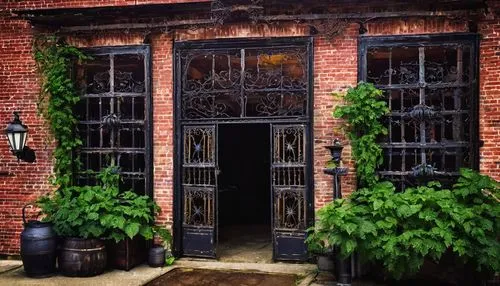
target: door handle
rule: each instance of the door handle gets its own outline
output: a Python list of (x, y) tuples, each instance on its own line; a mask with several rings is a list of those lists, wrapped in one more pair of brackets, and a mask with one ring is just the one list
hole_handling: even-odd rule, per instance
[(218, 168), (216, 168), (215, 171), (215, 175), (218, 176), (223, 172)]

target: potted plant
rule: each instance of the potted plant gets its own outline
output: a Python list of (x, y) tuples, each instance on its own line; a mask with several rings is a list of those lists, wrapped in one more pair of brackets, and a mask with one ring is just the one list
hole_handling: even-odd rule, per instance
[[(162, 228), (154, 225), (154, 218), (160, 209), (148, 196), (140, 196), (130, 191), (120, 192), (118, 188), (119, 176), (116, 166), (109, 166), (96, 175), (100, 184), (93, 186), (77, 186), (62, 188), (51, 196), (44, 196), (38, 200), (42, 208), (42, 212), (46, 215), (45, 220), (53, 223), (56, 233), (64, 238), (59, 257), (59, 268), (64, 275), (71, 276), (90, 276), (97, 275), (103, 272), (106, 265), (107, 257), (104, 240), (111, 240), (116, 243), (141, 237), (147, 240), (153, 239), (154, 234)], [(111, 261), (113, 265), (121, 269), (130, 268), (132, 264), (118, 256), (123, 255), (129, 256), (129, 252), (112, 251)], [(73, 253), (75, 249), (80, 249), (74, 244), (81, 244), (87, 247), (78, 254)], [(95, 257), (88, 257), (93, 252), (88, 249), (97, 249), (101, 252)], [(68, 261), (67, 257), (79, 257), (82, 261)], [(163, 232), (169, 232), (164, 228)], [(95, 262), (99, 257), (99, 263)]]
[(148, 253), (148, 262), (149, 266), (154, 267), (160, 267), (165, 265), (169, 266), (173, 263), (175, 259), (171, 252), (171, 240), (172, 238), (170, 232), (163, 228), (154, 227), (155, 236), (157, 240), (161, 240), (161, 243), (155, 243), (150, 249)]
[(335, 264), (333, 250), (328, 243), (327, 237), (327, 233), (319, 228), (312, 227), (308, 229), (308, 235), (305, 241), (307, 245), (309, 252), (316, 256), (317, 267), (321, 271), (326, 271), (333, 272)]

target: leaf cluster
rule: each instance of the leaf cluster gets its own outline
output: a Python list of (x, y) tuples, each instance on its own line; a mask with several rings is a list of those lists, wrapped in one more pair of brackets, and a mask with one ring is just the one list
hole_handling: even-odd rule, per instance
[(338, 106), (334, 109), (333, 116), (337, 118), (345, 118), (347, 135), (350, 140), (352, 148), (352, 156), (356, 163), (356, 167), (357, 177), (361, 186), (369, 186), (375, 184), (378, 180), (375, 172), (378, 167), (383, 161), (382, 149), (377, 142), (378, 137), (387, 134), (387, 128), (382, 124), (380, 119), (390, 111), (386, 103), (383, 99), (383, 92), (375, 87), (370, 83), (361, 82), (355, 87), (349, 88), (344, 97), (345, 105)]
[(171, 239), (170, 232), (164, 228), (154, 225), (154, 219), (160, 209), (154, 201), (148, 196), (141, 196), (131, 191), (120, 192), (118, 187), (120, 178), (115, 166), (111, 166), (96, 174), (100, 184), (93, 186), (71, 186), (62, 188), (57, 192), (39, 198), (38, 202), (47, 221), (52, 223), (57, 234), (64, 237), (75, 237), (90, 238), (113, 239), (117, 242), (127, 237), (132, 238), (139, 234), (148, 240), (153, 239), (154, 235), (159, 235), (169, 246)]
[(55, 159), (54, 166), (54, 184), (64, 188), (72, 185), (72, 175), (79, 167), (79, 160), (73, 156), (73, 151), (82, 145), (82, 141), (78, 137), (75, 132), (78, 121), (73, 112), (76, 105), (80, 99), (71, 77), (71, 70), (75, 63), (83, 61), (90, 58), (75, 47), (69, 45), (59, 38), (52, 36), (42, 36), (36, 38), (34, 42), (34, 56), (42, 80), (41, 87), (41, 93), (39, 99), (39, 109), (46, 119), (50, 127), (51, 132), (57, 142), (53, 154)]
[(405, 192), (396, 192), (392, 182), (379, 182), (368, 188), (363, 188), (352, 194), (349, 199), (338, 199), (318, 211), (317, 216), (318, 220), (314, 229), (314, 239), (308, 238), (308, 241), (326, 241), (329, 247), (338, 246), (341, 250), (341, 255), (345, 257), (356, 251), (367, 260), (381, 263), (390, 276), (398, 279), (404, 276), (409, 276), (416, 273), (424, 263), (424, 259), (429, 259), (438, 263), (443, 254), (451, 252), (460, 262), (473, 264), (480, 270), (500, 272), (500, 244), (498, 240), (500, 236), (500, 207), (498, 203), (499, 183), (489, 177), (468, 169), (460, 169), (461, 176), (451, 190), (442, 189), (439, 183), (431, 182), (426, 186), (407, 188)]

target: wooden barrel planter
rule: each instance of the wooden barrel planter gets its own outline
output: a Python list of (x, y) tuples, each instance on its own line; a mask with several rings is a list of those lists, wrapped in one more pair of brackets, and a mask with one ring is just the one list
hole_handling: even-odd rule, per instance
[(104, 242), (98, 239), (66, 238), (65, 238), (62, 244), (58, 258), (58, 267), (62, 275), (74, 277), (84, 277), (95, 276), (103, 273), (106, 267), (107, 261), (107, 255)]

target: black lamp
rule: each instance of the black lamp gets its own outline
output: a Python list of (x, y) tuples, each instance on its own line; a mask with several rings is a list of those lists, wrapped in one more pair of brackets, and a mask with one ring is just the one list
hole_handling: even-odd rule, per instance
[(341, 160), (341, 156), (343, 147), (338, 139), (336, 139), (333, 141), (333, 145), (325, 146), (326, 148), (330, 150), (332, 158), (333, 161), (338, 164)]
[(9, 145), (12, 152), (19, 159), (21, 159), (24, 149), (26, 145), (28, 130), (26, 125), (22, 124), (21, 120), (20, 120), (18, 112), (14, 112), (14, 117), (13, 121), (8, 124), (6, 131), (7, 136)]

